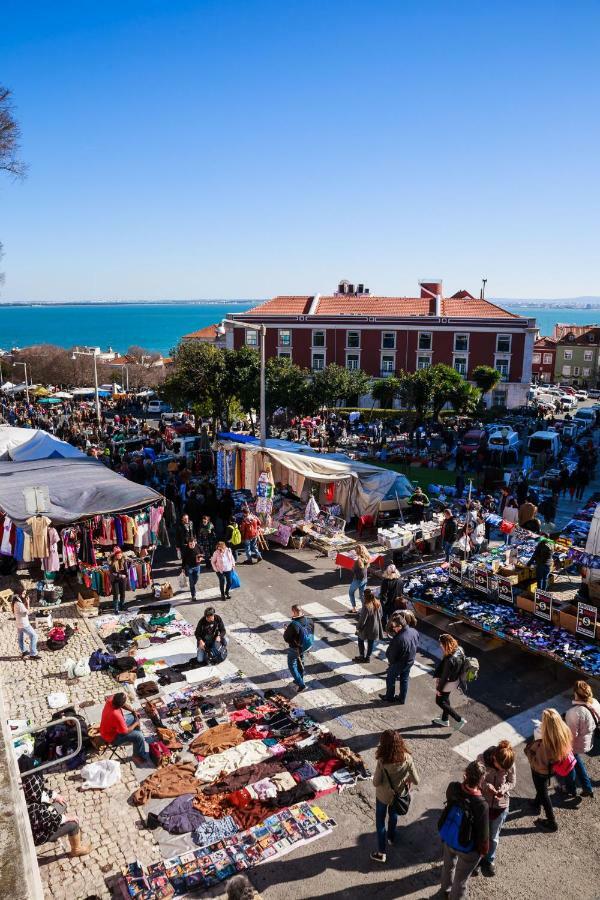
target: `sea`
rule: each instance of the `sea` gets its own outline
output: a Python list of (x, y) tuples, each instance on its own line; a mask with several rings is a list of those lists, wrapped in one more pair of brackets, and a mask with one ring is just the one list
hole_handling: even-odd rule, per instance
[[(42, 343), (47, 343), (68, 348), (75, 346), (99, 346), (103, 350), (111, 348), (122, 353), (133, 345), (168, 356), (183, 335), (219, 322), (228, 314), (245, 311), (255, 305), (258, 301), (242, 300), (220, 301), (199, 300), (180, 302), (111, 302), (14, 304), (0, 303), (0, 348), (5, 350)], [(508, 303), (505, 308), (523, 316), (535, 318), (542, 335), (552, 335), (555, 323), (584, 324), (600, 323), (600, 309), (544, 308), (511, 307)]]

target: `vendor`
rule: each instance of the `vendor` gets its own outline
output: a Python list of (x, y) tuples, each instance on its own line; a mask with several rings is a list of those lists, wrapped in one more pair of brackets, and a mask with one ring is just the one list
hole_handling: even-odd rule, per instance
[(425, 507), (429, 507), (430, 503), (428, 496), (423, 492), (420, 486), (417, 487), (409, 499), (408, 503), (412, 510), (413, 516), (413, 520), (417, 525), (423, 521)]
[(197, 641), (197, 661), (200, 663), (207, 663), (211, 661), (211, 656), (215, 648), (219, 646), (226, 647), (228, 641), (225, 626), (221, 617), (216, 614), (214, 607), (207, 607), (202, 618), (199, 621), (195, 630), (195, 637)]
[(124, 610), (125, 598), (128, 580), (125, 560), (122, 551), (120, 547), (115, 547), (112, 552), (111, 556), (110, 571), (110, 578), (112, 586), (113, 601), (115, 614), (118, 614)]
[[(75, 815), (68, 815), (66, 802), (61, 795), (53, 791), (46, 785), (43, 775), (37, 771), (22, 777), (22, 786), (33, 838), (34, 846), (40, 846), (46, 843), (52, 843), (66, 835), (70, 846), (69, 857), (74, 858), (87, 855), (93, 850), (91, 846), (82, 844), (81, 831), (78, 819)], [(20, 772), (32, 770), (34, 762), (30, 756), (22, 755), (18, 763)]]
[(119, 746), (130, 742), (133, 746), (133, 760), (139, 765), (148, 765), (150, 761), (145, 739), (140, 728), (140, 721), (137, 714), (127, 700), (125, 692), (118, 692), (106, 700), (102, 713), (99, 729), (100, 736), (109, 744), (113, 746)]

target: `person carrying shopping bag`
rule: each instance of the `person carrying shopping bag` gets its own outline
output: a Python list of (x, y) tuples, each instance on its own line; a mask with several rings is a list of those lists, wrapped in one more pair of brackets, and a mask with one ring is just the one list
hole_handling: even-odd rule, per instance
[(232, 575), (236, 564), (231, 550), (224, 541), (219, 541), (211, 558), (211, 565), (218, 578), (221, 596), (222, 601), (230, 599), (230, 592), (232, 585)]

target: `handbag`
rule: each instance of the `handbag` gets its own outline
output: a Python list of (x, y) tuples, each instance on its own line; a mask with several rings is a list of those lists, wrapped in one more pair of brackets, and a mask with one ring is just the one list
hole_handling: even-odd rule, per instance
[(241, 586), (241, 583), (238, 575), (235, 569), (231, 570), (230, 585), (230, 590), (238, 588)]
[(500, 525), (500, 531), (504, 534), (511, 534), (515, 527), (515, 523), (510, 522), (503, 520)]
[(390, 787), (394, 793), (394, 797), (392, 803), (389, 804), (389, 808), (399, 816), (403, 816), (407, 814), (410, 807), (412, 797), (406, 782), (402, 782), (398, 789), (394, 789), (387, 770), (384, 767), (383, 770), (387, 778)]
[(568, 776), (575, 767), (576, 763), (575, 756), (571, 750), (564, 758), (558, 762), (553, 764), (552, 769), (553, 773), (558, 776), (564, 777)]

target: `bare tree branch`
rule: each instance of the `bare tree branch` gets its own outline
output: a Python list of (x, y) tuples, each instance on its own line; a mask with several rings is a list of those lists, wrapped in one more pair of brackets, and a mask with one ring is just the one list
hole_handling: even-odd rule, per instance
[(21, 132), (19, 125), (14, 116), (14, 109), (11, 99), (11, 90), (0, 86), (0, 170), (7, 172), (16, 178), (23, 178), (26, 173), (26, 166), (18, 157), (18, 152), (20, 148)]

